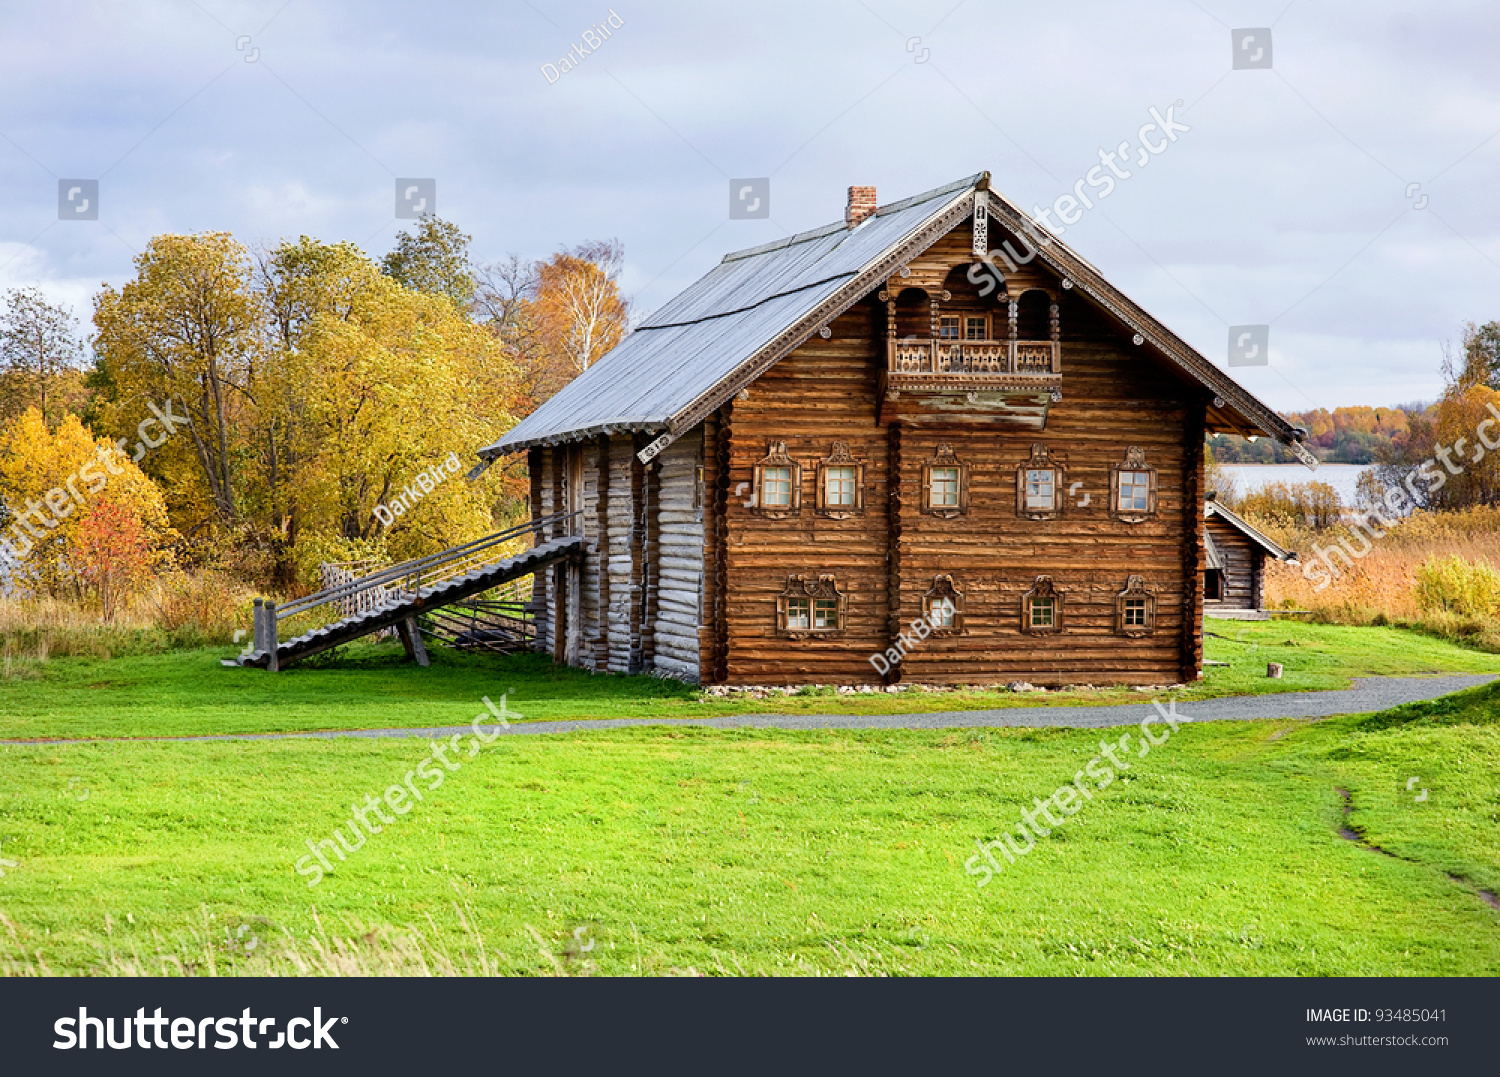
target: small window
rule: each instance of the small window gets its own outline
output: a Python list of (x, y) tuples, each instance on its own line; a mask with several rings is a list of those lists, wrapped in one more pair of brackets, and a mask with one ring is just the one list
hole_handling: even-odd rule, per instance
[(755, 464), (753, 497), (747, 506), (751, 512), (775, 519), (800, 515), (801, 481), (801, 466), (787, 454), (785, 442), (772, 442), (767, 456)]
[(939, 316), (939, 336), (943, 339), (959, 339), (960, 331), (960, 318), (956, 316)]
[(792, 503), (792, 467), (766, 467), (763, 472), (762, 495), (764, 505), (769, 508), (790, 507)]
[(1116, 596), (1116, 613), (1117, 631), (1126, 636), (1136, 637), (1151, 634), (1155, 628), (1156, 595), (1146, 587), (1144, 576), (1133, 575), (1128, 578), (1126, 588)]
[(933, 587), (923, 595), (922, 604), (923, 615), (927, 622), (932, 634), (941, 636), (960, 634), (963, 627), (964, 596), (956, 587), (951, 575), (934, 576)]
[(1021, 631), (1028, 634), (1047, 634), (1061, 631), (1064, 595), (1056, 589), (1051, 577), (1043, 575), (1036, 578), (1031, 588), (1022, 596), (1021, 609)]
[(1033, 444), (1031, 457), (1019, 465), (1017, 471), (1017, 515), (1025, 518), (1038, 520), (1051, 519), (1063, 514), (1062, 490), (1064, 486), (1063, 461), (1042, 444)]
[(940, 597), (932, 600), (929, 607), (930, 623), (932, 627), (951, 628), (954, 624), (956, 612), (956, 608), (952, 599), (947, 597)]
[(970, 315), (965, 317), (965, 340), (985, 340), (989, 339), (987, 331), (987, 317), (983, 315)]
[(1118, 474), (1119, 506), (1121, 511), (1139, 512), (1143, 513), (1149, 511), (1149, 505), (1152, 473), (1145, 471), (1120, 470)]
[(961, 515), (967, 511), (968, 491), (968, 467), (954, 455), (951, 445), (941, 443), (934, 457), (924, 465), (922, 512), (949, 518)]
[(1218, 569), (1207, 569), (1205, 575), (1205, 601), (1222, 601), (1224, 576), (1222, 571)]
[(959, 495), (960, 473), (958, 467), (934, 467), (930, 473), (930, 502), (934, 508), (958, 507)]
[(860, 514), (863, 510), (864, 465), (850, 454), (846, 442), (835, 442), (831, 454), (818, 464), (816, 512), (821, 515), (841, 519)]
[(842, 632), (846, 615), (846, 596), (839, 591), (834, 575), (817, 576), (816, 582), (810, 582), (806, 575), (788, 576), (784, 591), (776, 597), (777, 633), (794, 638), (805, 638)]
[(1124, 522), (1137, 524), (1155, 515), (1157, 507), (1157, 471), (1146, 465), (1144, 450), (1133, 445), (1127, 449), (1124, 462), (1113, 467), (1110, 496), (1111, 515)]

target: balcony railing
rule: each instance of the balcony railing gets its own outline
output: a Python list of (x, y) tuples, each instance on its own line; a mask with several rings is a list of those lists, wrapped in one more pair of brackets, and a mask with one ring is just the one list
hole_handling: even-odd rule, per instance
[(890, 343), (888, 349), (888, 372), (893, 375), (942, 377), (947, 376), (1043, 376), (1051, 378), (1061, 374), (1060, 345), (1052, 341), (997, 341), (908, 338)]

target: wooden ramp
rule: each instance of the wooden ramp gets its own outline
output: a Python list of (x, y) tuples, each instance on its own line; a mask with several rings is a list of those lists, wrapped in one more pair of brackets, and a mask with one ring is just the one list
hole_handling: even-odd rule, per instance
[[(443, 624), (454, 624), (458, 609), (445, 614), (445, 607), (464, 607), (467, 601), (504, 583), (580, 555), (585, 545), (582, 535), (563, 535), (538, 542), (532, 549), (506, 556), (502, 552), (530, 533), (539, 539), (549, 527), (559, 532), (571, 514), (559, 513), (429, 556), (402, 563), (278, 607), (273, 601), (255, 599), (255, 635), (251, 648), (235, 658), (222, 660), (224, 665), (260, 667), (274, 672), (302, 659), (383, 629), (394, 629), (415, 662), (428, 664), (418, 617), (434, 616)], [(281, 623), (293, 618), (315, 621), (321, 617), (325, 622), (283, 641)], [(332, 620), (338, 612), (358, 608), (361, 612)]]

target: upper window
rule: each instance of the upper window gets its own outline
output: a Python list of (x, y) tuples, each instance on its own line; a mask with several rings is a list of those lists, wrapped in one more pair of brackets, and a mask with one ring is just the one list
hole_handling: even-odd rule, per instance
[(1144, 576), (1134, 575), (1128, 577), (1126, 588), (1116, 596), (1116, 630), (1126, 636), (1141, 636), (1151, 634), (1155, 628), (1156, 595), (1146, 587)]
[(1043, 575), (1036, 578), (1031, 588), (1023, 595), (1021, 605), (1021, 630), (1028, 634), (1047, 634), (1061, 631), (1064, 595), (1056, 589), (1050, 576)]
[(1157, 508), (1157, 470), (1146, 465), (1144, 450), (1132, 445), (1126, 452), (1124, 462), (1113, 467), (1110, 497), (1110, 511), (1114, 517), (1128, 523), (1141, 522), (1155, 515)]
[(800, 513), (801, 481), (801, 467), (787, 454), (785, 442), (772, 442), (767, 456), (755, 464), (753, 497), (749, 506), (752, 512), (772, 518), (794, 517)]
[(987, 332), (988, 320), (987, 315), (964, 315), (964, 339), (969, 340), (986, 340), (990, 339)]
[(819, 463), (817, 473), (817, 497), (816, 510), (818, 514), (838, 519), (860, 514), (863, 510), (864, 465), (850, 454), (846, 442), (835, 442), (830, 455)]
[(966, 513), (968, 503), (968, 466), (957, 458), (948, 444), (940, 444), (934, 457), (925, 464), (923, 470), (923, 512), (944, 517), (954, 517)]
[(960, 334), (960, 318), (956, 316), (949, 316), (945, 315), (939, 317), (939, 336), (943, 339), (958, 339)]
[(1061, 516), (1063, 509), (1062, 490), (1064, 486), (1063, 460), (1051, 453), (1044, 444), (1033, 444), (1031, 457), (1020, 464), (1017, 470), (1017, 514), (1024, 518), (1043, 520)]
[(818, 575), (816, 583), (810, 583), (806, 575), (788, 576), (784, 591), (777, 596), (777, 629), (779, 633), (796, 638), (835, 633), (843, 630), (845, 619), (845, 596), (838, 590), (834, 575)]

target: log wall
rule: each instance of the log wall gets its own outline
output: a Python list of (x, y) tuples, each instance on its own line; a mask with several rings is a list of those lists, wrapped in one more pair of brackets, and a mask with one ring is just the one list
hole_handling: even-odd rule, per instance
[(1257, 555), (1264, 557), (1263, 551), (1240, 531), (1218, 517), (1210, 516), (1206, 522), (1207, 529), (1225, 565), (1222, 598), (1217, 601), (1205, 601), (1205, 608), (1210, 611), (1217, 609), (1260, 609), (1260, 597), (1256, 586), (1258, 573)]

